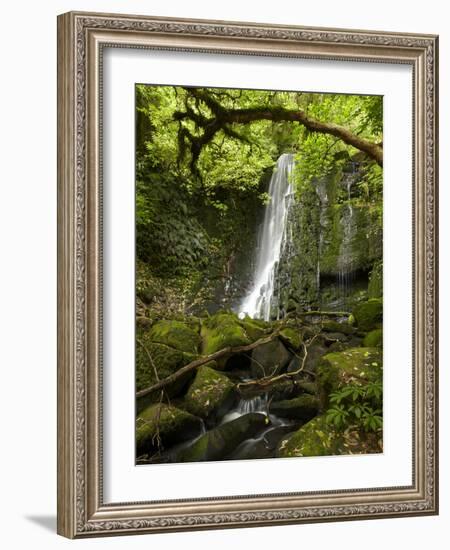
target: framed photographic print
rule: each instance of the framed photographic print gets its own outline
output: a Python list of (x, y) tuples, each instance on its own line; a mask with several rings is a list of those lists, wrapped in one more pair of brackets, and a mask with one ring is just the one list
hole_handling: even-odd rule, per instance
[(58, 191), (59, 232), (58, 299), (58, 533), (78, 537), (434, 514), (438, 512), (437, 415), (437, 36), (70, 12), (58, 17)]

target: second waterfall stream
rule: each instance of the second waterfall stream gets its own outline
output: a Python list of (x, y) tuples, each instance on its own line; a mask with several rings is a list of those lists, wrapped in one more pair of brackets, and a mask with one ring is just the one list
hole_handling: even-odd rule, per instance
[(263, 223), (261, 228), (256, 260), (251, 289), (239, 307), (239, 314), (242, 318), (246, 315), (256, 319), (270, 320), (274, 296), (276, 269), (279, 261), (286, 234), (289, 209), (294, 199), (294, 193), (291, 180), (291, 176), (294, 165), (294, 155), (286, 153), (280, 156), (271, 178), (268, 191), (270, 199), (265, 209)]

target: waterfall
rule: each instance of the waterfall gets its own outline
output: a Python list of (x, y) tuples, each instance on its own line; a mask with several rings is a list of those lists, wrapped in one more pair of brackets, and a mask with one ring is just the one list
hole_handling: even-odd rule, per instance
[(222, 420), (222, 424), (229, 422), (244, 415), (249, 413), (258, 412), (262, 414), (268, 415), (268, 410), (269, 404), (268, 393), (263, 393), (265, 394), (255, 396), (250, 398), (241, 398), (238, 403), (236, 407), (225, 415)]
[(294, 154), (282, 154), (278, 160), (270, 181), (269, 192), (270, 199), (265, 209), (258, 248), (252, 288), (239, 307), (239, 314), (241, 318), (247, 314), (253, 318), (260, 318), (266, 320), (270, 320), (273, 302), (276, 270), (287, 233), (287, 220), (289, 209), (293, 200), (293, 189), (290, 178), (294, 164)]

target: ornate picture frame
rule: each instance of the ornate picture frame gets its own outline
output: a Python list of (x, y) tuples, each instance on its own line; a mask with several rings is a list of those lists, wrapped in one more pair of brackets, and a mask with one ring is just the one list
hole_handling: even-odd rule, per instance
[[(438, 514), (438, 311), (437, 307), (438, 199), (437, 129), (438, 101), (438, 37), (430, 35), (345, 30), (245, 23), (70, 12), (58, 17), (58, 533), (68, 538), (175, 531), (425, 515)], [(103, 253), (102, 192), (103, 188), (102, 121), (103, 52), (105, 48), (136, 48), (148, 51), (165, 51), (229, 54), (350, 62), (403, 64), (412, 68), (412, 126), (413, 130), (412, 173), (413, 326), (412, 331), (412, 483), (408, 485), (352, 489), (273, 493), (267, 494), (263, 486), (259, 495), (154, 500), (150, 491), (147, 501), (109, 502), (104, 501), (103, 448)]]

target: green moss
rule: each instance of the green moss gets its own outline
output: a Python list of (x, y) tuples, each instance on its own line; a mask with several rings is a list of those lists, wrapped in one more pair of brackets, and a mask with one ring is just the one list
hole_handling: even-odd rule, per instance
[(245, 333), (251, 341), (255, 341), (264, 336), (270, 324), (264, 321), (254, 320), (247, 316), (244, 320), (241, 320), (239, 324), (243, 327)]
[(362, 344), (366, 347), (382, 347), (383, 343), (383, 333), (382, 329), (375, 329), (367, 334), (364, 339)]
[[(196, 358), (196, 355), (183, 352), (166, 345), (152, 342), (150, 332), (145, 330), (138, 330), (136, 338), (136, 392), (145, 389), (153, 385), (159, 380), (166, 378)], [(175, 397), (181, 394), (195, 375), (188, 372), (177, 380), (165, 388), (166, 393), (171, 397)], [(141, 410), (150, 404), (159, 401), (159, 391), (138, 400), (137, 405), (138, 410)]]
[(143, 335), (138, 335), (138, 341), (136, 345), (136, 389), (139, 391), (154, 384), (157, 380), (155, 370), (158, 374), (158, 378), (162, 379), (174, 373), (183, 363), (184, 354), (179, 351), (162, 344), (155, 344)]
[(150, 332), (150, 338), (153, 342), (166, 345), (174, 348), (179, 351), (197, 354), (200, 342), (200, 338), (197, 330), (193, 328), (186, 323), (180, 321), (168, 320), (163, 320), (154, 324)]
[(203, 366), (198, 369), (194, 380), (187, 392), (183, 402), (183, 407), (191, 413), (198, 416), (205, 418), (216, 412), (229, 401), (234, 387), (233, 383), (223, 374), (218, 372), (207, 366)]
[(381, 327), (383, 315), (383, 304), (381, 299), (371, 299), (358, 305), (354, 308), (353, 312), (358, 328), (363, 331), (369, 331)]
[(234, 347), (249, 344), (251, 340), (236, 315), (230, 312), (219, 312), (203, 322), (201, 331), (202, 343), (202, 354), (208, 355), (227, 347)]
[(299, 350), (302, 344), (302, 336), (299, 330), (295, 329), (291, 327), (287, 327), (280, 331), (280, 338), (289, 346), (296, 350)]
[(380, 349), (369, 347), (363, 347), (359, 348), (351, 348), (344, 351), (326, 354), (322, 357), (317, 370), (317, 380), (322, 409), (326, 409), (328, 405), (329, 394), (337, 390), (350, 383), (364, 384), (374, 381), (380, 381), (382, 378), (382, 357)]
[(321, 415), (313, 419), (303, 426), (293, 434), (280, 442), (277, 453), (279, 457), (301, 457), (324, 456), (343, 454), (347, 452), (344, 446), (343, 436), (327, 423), (325, 415)]
[[(174, 407), (163, 404), (154, 404), (139, 413), (136, 419), (136, 443), (138, 455), (147, 452), (151, 452), (162, 445), (163, 447), (177, 442), (181, 442), (189, 439), (201, 431), (202, 423), (200, 419), (187, 412)], [(160, 441), (158, 445), (158, 437)]]

